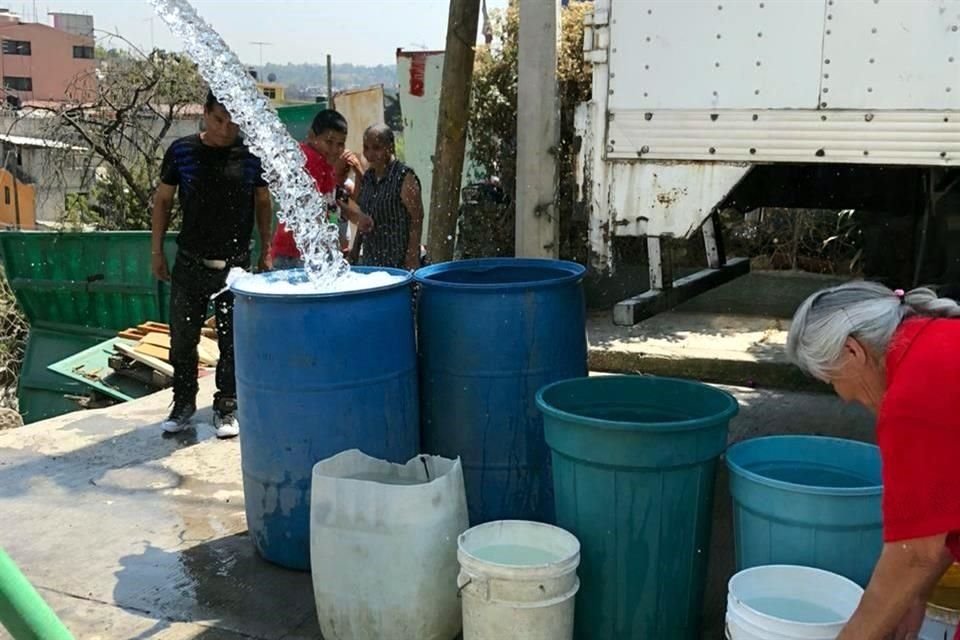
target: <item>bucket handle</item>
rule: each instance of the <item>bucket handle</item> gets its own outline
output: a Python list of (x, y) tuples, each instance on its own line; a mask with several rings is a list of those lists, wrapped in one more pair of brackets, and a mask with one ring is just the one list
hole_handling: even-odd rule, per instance
[(485, 601), (489, 601), (489, 581), (462, 571), (458, 575), (457, 583), (458, 589), (458, 598), (462, 598), (462, 591), (469, 585), (474, 584), (477, 591), (477, 595)]

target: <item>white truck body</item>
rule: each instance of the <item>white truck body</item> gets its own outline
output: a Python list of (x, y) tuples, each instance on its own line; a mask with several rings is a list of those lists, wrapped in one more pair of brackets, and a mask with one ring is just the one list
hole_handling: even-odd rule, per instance
[(590, 241), (594, 266), (602, 271), (611, 268), (611, 243), (616, 236), (679, 237), (695, 233), (723, 199), (756, 164), (825, 163), (945, 167), (960, 165), (960, 0), (597, 0), (585, 32), (585, 58), (593, 64), (593, 98), (577, 112), (578, 134), (583, 138), (578, 177), (590, 214)]

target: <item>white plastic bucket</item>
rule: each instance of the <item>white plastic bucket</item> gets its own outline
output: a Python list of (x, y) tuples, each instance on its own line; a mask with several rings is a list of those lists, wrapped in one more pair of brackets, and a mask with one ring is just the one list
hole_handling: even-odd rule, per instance
[(575, 596), (580, 586), (576, 572), (580, 559), (580, 545), (575, 536), (560, 528), (540, 523), (524, 521), (497, 521), (471, 528), (460, 536), (458, 542), (458, 559), (461, 567), (458, 583), (462, 594), (463, 640), (503, 640), (507, 638), (522, 638), (526, 640), (570, 640), (573, 635)]
[(927, 606), (927, 613), (922, 627), (919, 634), (919, 640), (953, 640), (960, 620), (960, 611), (944, 608), (931, 604)]
[(469, 527), (461, 461), (422, 455), (401, 466), (370, 457), (357, 450), (349, 450), (314, 465), (311, 495), (311, 567), (318, 618), (325, 640), (415, 639), (420, 640), (452, 640), (460, 631), (460, 603), (457, 598), (457, 538)]
[(752, 568), (739, 572), (729, 581), (726, 631), (728, 640), (835, 640), (856, 609), (863, 594), (862, 588), (855, 583), (841, 576), (814, 568), (785, 565), (771, 565)]

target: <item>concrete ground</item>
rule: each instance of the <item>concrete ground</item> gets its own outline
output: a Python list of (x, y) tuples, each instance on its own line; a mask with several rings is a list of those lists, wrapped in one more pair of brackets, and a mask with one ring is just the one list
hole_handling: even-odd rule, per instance
[[(319, 639), (309, 574), (278, 569), (258, 558), (246, 533), (238, 440), (219, 441), (214, 437), (208, 405), (196, 419), (207, 423), (175, 437), (162, 437), (159, 424), (168, 411), (169, 392), (102, 410), (73, 413), (0, 434), (0, 546), (7, 551), (79, 640), (115, 639), (292, 640)], [(211, 396), (212, 378), (201, 380), (201, 398)]]
[[(217, 441), (209, 424), (177, 437), (161, 437), (158, 424), (167, 411), (170, 395), (164, 393), (103, 410), (75, 413), (0, 434), (0, 542), (77, 637), (86, 640), (109, 639), (299, 640), (319, 638), (309, 575), (277, 568), (259, 559), (246, 535), (238, 441)], [(870, 440), (872, 429), (870, 417), (828, 395), (730, 387), (743, 408), (731, 427), (731, 441), (771, 433), (820, 433)], [(733, 569), (730, 506), (724, 470), (717, 481), (713, 540), (705, 610), (704, 638), (721, 639), (726, 581)], [(210, 398), (212, 379), (201, 380), (201, 398)], [(209, 405), (200, 414), (199, 421), (210, 420)]]
[(596, 371), (649, 374), (697, 379), (702, 381), (751, 387), (827, 391), (820, 384), (803, 375), (787, 361), (784, 348), (793, 312), (806, 297), (817, 290), (841, 282), (835, 278), (810, 274), (783, 272), (753, 272), (701, 295), (669, 312), (662, 313), (631, 327), (613, 325), (611, 310), (594, 311), (588, 315), (589, 356), (590, 368)]

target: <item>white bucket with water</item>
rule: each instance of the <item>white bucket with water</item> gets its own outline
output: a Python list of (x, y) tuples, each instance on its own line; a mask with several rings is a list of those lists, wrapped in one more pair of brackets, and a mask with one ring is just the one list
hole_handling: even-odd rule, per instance
[(835, 640), (856, 609), (863, 594), (863, 589), (851, 580), (829, 572), (813, 568), (787, 565), (772, 565), (752, 568), (739, 572), (729, 581), (726, 632), (728, 640)]
[(573, 634), (575, 596), (579, 588), (579, 580), (576, 573), (580, 558), (580, 545), (575, 536), (560, 528), (540, 523), (524, 521), (497, 521), (471, 528), (458, 538), (458, 558), (461, 568), (458, 580), (462, 598), (463, 626), (463, 640), (502, 640), (506, 638), (522, 638), (526, 640), (570, 640)]

